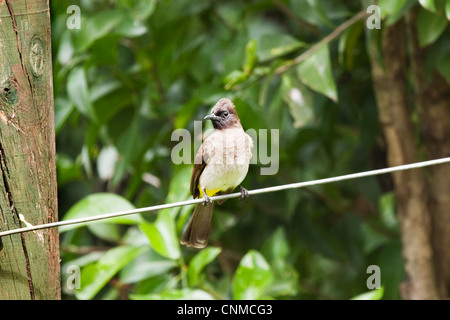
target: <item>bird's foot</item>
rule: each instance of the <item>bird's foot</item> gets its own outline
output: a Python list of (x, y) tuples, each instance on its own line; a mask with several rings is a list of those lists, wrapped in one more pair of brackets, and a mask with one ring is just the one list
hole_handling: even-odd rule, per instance
[(240, 200), (244, 200), (244, 199), (248, 198), (249, 194), (248, 195), (248, 190), (243, 187), (240, 184), (239, 186), (241, 195), (240, 196)]
[(205, 189), (203, 189), (203, 206), (205, 206), (212, 202), (211, 198), (208, 196)]

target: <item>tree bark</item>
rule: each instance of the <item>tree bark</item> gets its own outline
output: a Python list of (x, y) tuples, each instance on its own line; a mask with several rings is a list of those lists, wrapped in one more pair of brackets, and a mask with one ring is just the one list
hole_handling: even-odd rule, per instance
[[(57, 192), (56, 177), (51, 44), (50, 14), (48, 0), (29, 1), (21, 0), (0, 0), (0, 189), (0, 229), (7, 230), (22, 227), (29, 223), (33, 225), (57, 221)], [(59, 237), (56, 228), (44, 231), (40, 231), (2, 237), (3, 248), (0, 252), (0, 299), (60, 299)]]
[[(388, 165), (394, 166), (416, 162), (419, 158), (411, 115), (406, 92), (406, 56), (404, 46), (405, 40), (402, 21), (391, 26), (384, 26), (381, 30), (381, 44), (379, 50), (373, 42), (369, 47), (374, 88), (379, 112), (379, 118), (387, 144)], [(433, 250), (431, 238), (431, 227), (429, 201), (426, 181), (422, 170), (399, 171), (392, 174), (394, 183), (396, 205), (400, 226), (406, 272), (409, 278), (401, 287), (401, 294), (403, 299), (436, 299), (440, 297), (438, 293), (434, 269)], [(381, 56), (382, 62), (380, 62), (379, 53)]]
[[(409, 61), (413, 72), (414, 101), (419, 117), (419, 130), (425, 153), (428, 159), (434, 159), (450, 156), (450, 86), (435, 69), (428, 81), (425, 74), (426, 48), (420, 48), (417, 33), (417, 6), (406, 15), (406, 27), (408, 38), (408, 46), (410, 53)], [(438, 285), (440, 296), (447, 299), (450, 294), (450, 216), (449, 212), (450, 204), (450, 164), (429, 167), (429, 188), (427, 188), (431, 202), (430, 204), (431, 212), (432, 237), (436, 270), (436, 276), (439, 280)]]

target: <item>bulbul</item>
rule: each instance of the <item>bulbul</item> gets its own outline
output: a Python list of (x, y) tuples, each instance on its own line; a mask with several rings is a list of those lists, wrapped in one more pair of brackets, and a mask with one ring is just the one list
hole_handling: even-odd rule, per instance
[[(252, 157), (253, 139), (244, 131), (234, 105), (229, 99), (221, 98), (212, 110), (204, 119), (212, 121), (214, 132), (205, 139), (196, 154), (190, 184), (190, 192), (194, 198), (203, 198), (203, 202), (196, 205), (191, 219), (185, 231), (180, 243), (189, 247), (204, 248), (207, 244), (209, 238), (211, 221), (214, 205), (210, 198), (212, 196), (232, 193), (235, 188), (239, 186), (242, 198), (248, 197), (248, 191), (240, 185), (247, 174), (250, 161)], [(217, 201), (221, 205), (225, 200)]]

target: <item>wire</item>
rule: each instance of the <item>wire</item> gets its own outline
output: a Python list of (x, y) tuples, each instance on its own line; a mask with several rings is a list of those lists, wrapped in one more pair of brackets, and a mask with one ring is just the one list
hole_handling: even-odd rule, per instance
[[(254, 195), (285, 190), (290, 189), (294, 189), (348, 180), (406, 170), (441, 164), (450, 162), (450, 157), (426, 161), (380, 169), (350, 174), (334, 177), (302, 182), (288, 184), (277, 186), (262, 188), (248, 191), (248, 195)], [(171, 208), (200, 203), (204, 200), (200, 198), (173, 203), (159, 205), (111, 213), (95, 216), (56, 222), (44, 224), (21, 228), (0, 232), (0, 238), (4, 236), (20, 233), (69, 225), (85, 223), (134, 214), (146, 212), (151, 212)], [(211, 197), (211, 200), (220, 200), (240, 197), (241, 193), (234, 193), (232, 194), (216, 196)]]

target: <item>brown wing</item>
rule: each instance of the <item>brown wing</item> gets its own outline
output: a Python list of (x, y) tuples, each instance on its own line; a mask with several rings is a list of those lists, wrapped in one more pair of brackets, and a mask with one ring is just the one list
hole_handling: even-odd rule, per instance
[(204, 162), (200, 164), (194, 164), (194, 167), (192, 173), (190, 184), (190, 192), (194, 199), (199, 197), (200, 196), (200, 192), (198, 188), (198, 187), (200, 176), (204, 169), (206, 165)]
[(202, 144), (199, 149), (195, 157), (194, 161), (194, 165), (191, 177), (190, 186), (190, 192), (194, 199), (200, 197), (200, 192), (198, 188), (200, 178), (201, 174), (206, 166), (208, 161), (211, 156), (212, 150), (211, 146), (212, 146), (211, 140), (206, 139)]

